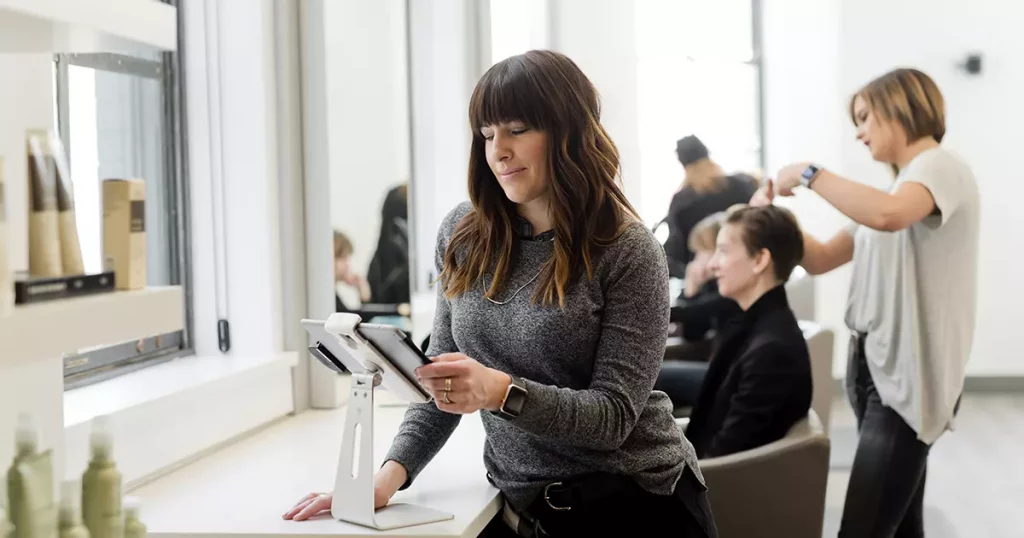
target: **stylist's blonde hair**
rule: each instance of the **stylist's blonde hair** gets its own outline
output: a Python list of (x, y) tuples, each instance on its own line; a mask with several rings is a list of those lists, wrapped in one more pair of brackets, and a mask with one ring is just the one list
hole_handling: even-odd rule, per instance
[(908, 143), (912, 143), (922, 138), (930, 136), (940, 143), (945, 133), (945, 108), (943, 96), (932, 78), (919, 70), (910, 68), (900, 68), (889, 72), (871, 81), (852, 96), (849, 105), (849, 113), (852, 121), (856, 124), (856, 118), (854, 112), (854, 101), (859, 95), (877, 116), (884, 120), (896, 120), (906, 132)]

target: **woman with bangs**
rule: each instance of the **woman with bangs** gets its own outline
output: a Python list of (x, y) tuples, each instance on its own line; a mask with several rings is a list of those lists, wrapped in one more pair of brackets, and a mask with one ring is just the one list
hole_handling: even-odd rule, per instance
[(851, 98), (849, 113), (856, 128), (857, 140), (866, 146), (874, 160), (890, 165), (897, 177), (887, 192), (848, 180), (815, 164), (801, 163), (786, 167), (750, 201), (755, 205), (770, 204), (775, 191), (788, 197), (798, 185), (813, 190), (854, 222), (824, 244), (806, 234), (803, 265), (810, 274), (822, 274), (853, 261), (853, 271), (845, 320), (852, 333), (845, 387), (857, 419), (860, 437), (849, 481), (839, 537), (924, 537), (923, 504), (928, 454), (932, 445), (952, 424), (963, 388), (966, 364), (971, 351), (975, 321), (976, 275), (980, 207), (978, 189), (972, 170), (958, 155), (940, 144), (946, 132), (944, 99), (933, 79), (915, 69), (896, 69), (868, 83)]
[[(468, 176), (469, 202), (459, 205), (445, 218), (438, 233), (435, 261), (440, 276), (434, 325), (427, 353), (434, 362), (417, 370), (421, 381), (435, 396), (432, 403), (411, 405), (375, 482), (377, 508), (385, 505), (397, 490), (407, 488), (448, 440), (463, 415), (480, 411), (487, 437), (483, 455), (489, 479), (503, 494), (506, 505), (485, 529), (483, 536), (701, 536), (717, 536), (694, 451), (674, 423), (670, 399), (653, 388), (664, 352), (669, 316), (668, 269), (664, 251), (630, 205), (617, 181), (620, 165), (617, 149), (600, 123), (599, 99), (595, 88), (573, 61), (553, 51), (532, 51), (494, 64), (476, 85), (468, 110), (472, 139)], [(330, 493), (306, 498), (285, 516), (300, 520), (331, 507)]]

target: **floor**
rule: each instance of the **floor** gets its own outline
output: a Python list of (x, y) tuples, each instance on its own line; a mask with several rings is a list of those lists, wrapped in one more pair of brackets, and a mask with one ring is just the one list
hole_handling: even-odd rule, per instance
[[(929, 538), (1024, 538), (1024, 394), (977, 394), (965, 394), (954, 431), (946, 432), (933, 447), (930, 457), (925, 503), (926, 533)], [(852, 456), (856, 445), (855, 419), (846, 400), (837, 400), (833, 409), (831, 432), (833, 447), (833, 459), (826, 498), (826, 518), (823, 537), (835, 537), (839, 525)]]

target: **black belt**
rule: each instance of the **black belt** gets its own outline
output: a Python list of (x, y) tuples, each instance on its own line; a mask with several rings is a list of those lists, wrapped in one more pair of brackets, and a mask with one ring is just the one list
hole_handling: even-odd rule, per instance
[[(541, 493), (541, 498), (534, 504), (541, 510), (547, 509), (557, 512), (565, 512), (598, 501), (621, 491), (635, 483), (632, 479), (624, 476), (607, 474), (597, 474), (568, 481), (558, 481), (547, 484)], [(549, 536), (539, 521), (531, 514), (517, 511), (506, 502), (503, 512), (504, 521), (522, 538), (543, 538)]]

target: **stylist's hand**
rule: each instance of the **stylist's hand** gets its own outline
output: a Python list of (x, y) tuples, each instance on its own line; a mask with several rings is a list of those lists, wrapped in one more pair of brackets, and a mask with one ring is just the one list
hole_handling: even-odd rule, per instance
[[(374, 508), (378, 509), (386, 506), (390, 499), (407, 480), (407, 471), (402, 465), (390, 459), (383, 465), (374, 478)], [(283, 515), (283, 519), (288, 520), (302, 521), (321, 514), (330, 512), (333, 499), (333, 493), (310, 493), (302, 498), (296, 505)]]
[(760, 207), (772, 205), (774, 198), (774, 183), (772, 179), (767, 179), (764, 184), (758, 189), (750, 200), (748, 205), (755, 207)]
[[(420, 367), (415, 371), (420, 383), (432, 393), (435, 403), (440, 410), (456, 414), (470, 414), (482, 409), (497, 410), (500, 406), (511, 380), (508, 374), (486, 367), (475, 360), (461, 353), (449, 353), (434, 357), (432, 364)], [(450, 383), (445, 380), (450, 379)]]
[(784, 196), (793, 196), (793, 190), (801, 184), (801, 176), (810, 164), (805, 162), (803, 163), (795, 163), (784, 167), (780, 169), (775, 179), (776, 189), (779, 195)]

